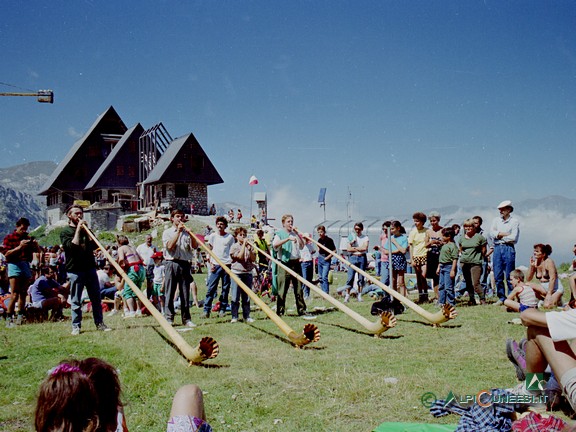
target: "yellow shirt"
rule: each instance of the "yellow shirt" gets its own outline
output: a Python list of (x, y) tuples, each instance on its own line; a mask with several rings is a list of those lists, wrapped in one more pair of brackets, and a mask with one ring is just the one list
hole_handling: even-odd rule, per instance
[(427, 254), (427, 250), (425, 246), (426, 228), (422, 228), (420, 231), (415, 228), (413, 228), (409, 234), (408, 241), (409, 245), (413, 248), (413, 253), (412, 251), (414, 257), (425, 257)]

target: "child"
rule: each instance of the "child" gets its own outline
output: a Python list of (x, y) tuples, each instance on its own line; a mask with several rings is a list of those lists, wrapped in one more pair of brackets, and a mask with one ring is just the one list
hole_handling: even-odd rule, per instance
[(526, 284), (524, 281), (524, 275), (523, 271), (519, 269), (516, 269), (511, 272), (510, 277), (513, 290), (507, 297), (504, 302), (504, 305), (517, 312), (521, 312), (529, 308), (538, 308), (538, 300), (536, 292), (538, 292), (541, 296), (545, 297), (547, 293), (545, 289), (538, 285), (532, 284)]
[[(252, 247), (246, 240), (247, 231), (244, 227), (239, 227), (234, 230), (234, 235), (236, 239), (236, 243), (231, 246), (230, 253), (232, 260), (231, 270), (248, 288), (252, 289), (252, 281), (253, 279), (252, 272), (256, 255)], [(242, 314), (245, 322), (250, 323), (254, 321), (250, 316), (250, 300), (248, 295), (243, 289), (239, 287), (236, 281), (232, 278), (231, 285), (231, 314), (232, 316), (231, 323), (237, 323), (238, 317), (240, 298), (242, 299)]]
[(162, 252), (156, 252), (151, 256), (154, 262), (153, 275), (153, 288), (151, 296), (151, 301), (156, 307), (159, 311), (164, 311), (164, 298), (165, 300), (164, 291), (164, 285), (165, 267), (163, 264), (163, 256)]
[[(141, 287), (145, 280), (146, 274), (142, 259), (138, 253), (135, 247), (129, 244), (128, 238), (123, 235), (117, 235), (118, 249), (118, 257), (117, 261), (126, 273), (128, 277), (137, 287)], [(142, 315), (142, 305), (128, 283), (125, 283), (123, 293), (122, 293), (128, 312), (125, 314), (125, 318), (132, 318)]]
[(441, 306), (447, 304), (454, 306), (455, 304), (455, 299), (454, 282), (457, 270), (458, 255), (458, 248), (454, 241), (455, 231), (450, 227), (448, 228), (443, 228), (441, 232), (443, 244), (440, 250), (439, 259), (439, 263), (436, 272), (439, 276), (439, 305)]
[[(123, 405), (120, 399), (121, 385), (114, 367), (108, 363), (98, 358), (89, 358), (84, 360), (74, 360), (61, 363), (50, 371), (48, 376), (41, 385), (35, 413), (35, 427), (37, 432), (75, 431), (90, 432), (128, 432), (123, 412)], [(206, 420), (202, 391), (197, 385), (185, 385), (178, 390), (173, 399), (172, 407), (167, 427), (167, 432), (213, 432)]]

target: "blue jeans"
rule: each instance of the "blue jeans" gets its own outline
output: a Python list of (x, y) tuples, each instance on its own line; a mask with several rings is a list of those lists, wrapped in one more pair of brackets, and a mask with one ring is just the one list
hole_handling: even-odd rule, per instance
[(450, 273), (452, 268), (452, 262), (447, 264), (440, 264), (439, 285), (439, 304), (449, 304), (454, 306), (455, 304), (454, 279), (450, 277)]
[(389, 261), (385, 261), (381, 262), (381, 268), (380, 281), (384, 284), (388, 286), (390, 286), (390, 276), (389, 265)]
[(206, 298), (204, 304), (204, 313), (209, 315), (211, 311), (213, 301), (217, 294), (217, 290), (220, 280), (222, 280), (222, 291), (219, 300), (221, 304), (220, 310), (225, 312), (228, 306), (228, 300), (230, 288), (230, 277), (220, 265), (216, 265), (213, 272), (211, 272), (208, 278)]
[[(301, 263), (302, 277), (306, 280), (310, 282), (312, 282), (313, 278), (313, 261), (303, 261)], [(303, 284), (302, 284), (304, 296), (307, 297), (310, 295), (310, 288)]]
[[(250, 297), (232, 278), (231, 283), (231, 314), (232, 318), (238, 318), (238, 315), (240, 303), (240, 298), (242, 302), (242, 314), (244, 319), (250, 318)], [(241, 273), (236, 275), (247, 287), (251, 289), (252, 285), (253, 277), (251, 273)]]
[(506, 280), (508, 294), (513, 290), (510, 279), (510, 274), (515, 268), (515, 249), (513, 245), (499, 244), (494, 245), (494, 252), (492, 256), (494, 276), (498, 298), (502, 301), (506, 300), (507, 295), (504, 283), (504, 276)]
[[(365, 254), (360, 256), (356, 255), (351, 255), (349, 258), (349, 262), (353, 265), (357, 267), (362, 270), (366, 270), (367, 258)], [(353, 287), (354, 277), (356, 272), (351, 266), (348, 270), (348, 275), (346, 285), (351, 288)], [(361, 292), (361, 289), (364, 285), (364, 276), (358, 274), (357, 284), (359, 288), (359, 292)]]
[(325, 259), (321, 254), (318, 258), (318, 273), (321, 284), (321, 288), (324, 293), (329, 293), (329, 286), (328, 277), (330, 269), (330, 261)]
[(96, 269), (91, 269), (87, 271), (75, 273), (68, 272), (68, 276), (70, 280), (71, 312), (72, 318), (72, 326), (80, 328), (82, 320), (82, 290), (86, 288), (92, 307), (93, 317), (96, 327), (103, 322), (103, 318), (99, 284)]

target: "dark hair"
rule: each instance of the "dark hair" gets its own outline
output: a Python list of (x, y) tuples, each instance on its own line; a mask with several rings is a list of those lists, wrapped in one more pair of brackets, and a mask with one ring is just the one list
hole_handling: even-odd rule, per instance
[(401, 234), (405, 234), (406, 232), (405, 228), (402, 225), (400, 221), (397, 220), (391, 221), (391, 227), (398, 228)]
[(29, 227), (30, 225), (30, 220), (24, 217), (20, 217), (16, 222), (16, 226), (25, 226)]
[(363, 222), (358, 222), (354, 224), (354, 228), (358, 227), (359, 228), (362, 230), (364, 229), (364, 227), (362, 223)]
[(483, 221), (482, 217), (477, 215), (475, 217), (474, 215), (472, 219), (474, 220), (474, 219), (478, 220), (480, 225), (482, 225)]
[(259, 236), (264, 234), (263, 230), (259, 229), (256, 231), (257, 236), (258, 235)]
[(417, 220), (423, 223), (425, 223), (427, 219), (427, 216), (423, 213), (421, 212), (417, 212), (413, 214), (412, 218)]
[(228, 226), (228, 222), (226, 218), (223, 216), (218, 216), (217, 218), (216, 216), (215, 222), (216, 224), (220, 222), (224, 224), (226, 228)]
[(448, 237), (453, 240), (455, 235), (455, 234), (454, 230), (450, 227), (446, 227), (448, 228), (443, 228), (441, 232), (444, 237)]
[(40, 432), (61, 431), (65, 432), (88, 431), (94, 431), (98, 423), (97, 408), (97, 397), (92, 381), (78, 367), (63, 363), (53, 369), (40, 386), (35, 412), (35, 431)]
[(47, 266), (42, 266), (40, 269), (40, 274), (43, 275), (47, 275), (50, 271), (54, 271), (53, 270), (51, 267)]
[(77, 208), (84, 212), (84, 210), (80, 205), (76, 204), (72, 204), (66, 209), (65, 214), (68, 216), (71, 210), (75, 208)]
[(382, 229), (387, 228), (391, 226), (391, 221), (385, 221), (382, 225)]
[(316, 228), (317, 231), (321, 230), (325, 232), (326, 232), (326, 229), (324, 225), (318, 225)]
[(91, 380), (97, 396), (97, 412), (99, 420), (98, 432), (115, 432), (117, 425), (117, 415), (119, 410), (123, 405), (120, 399), (121, 391), (121, 385), (115, 368), (105, 361), (98, 358), (91, 357), (80, 361), (71, 362), (77, 365), (86, 376)]
[(550, 256), (552, 253), (552, 247), (548, 244), (544, 244), (538, 243), (540, 244), (535, 244), (533, 248), (536, 249), (538, 249), (547, 256)]
[(459, 224), (458, 224), (453, 224), (451, 227), (454, 231), (462, 229), (461, 228)]
[(170, 216), (171, 220), (176, 214), (180, 214), (184, 216), (185, 214), (183, 210), (179, 209), (173, 209)]

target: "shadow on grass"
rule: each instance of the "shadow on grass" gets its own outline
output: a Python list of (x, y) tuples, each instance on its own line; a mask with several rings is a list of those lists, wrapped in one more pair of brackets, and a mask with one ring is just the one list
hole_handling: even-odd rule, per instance
[(281, 336), (277, 334), (273, 333), (261, 328), (251, 325), (250, 327), (256, 330), (273, 337), (284, 343), (289, 345), (295, 348), (305, 350), (324, 350), (325, 348), (326, 347), (322, 347), (306, 345), (302, 347), (300, 347), (291, 342), (287, 337)]
[[(157, 327), (153, 326), (149, 326), (170, 346), (185, 360), (188, 362), (188, 359), (184, 355), (173, 342), (162, 333)], [(200, 363), (195, 363), (192, 365), (207, 368), (216, 368), (216, 369), (220, 368), (231, 367), (228, 365), (220, 365)]]
[[(367, 332), (352, 328), (339, 324), (320, 322), (324, 325), (338, 328), (354, 333), (374, 338), (374, 334), (372, 333), (367, 333)], [(385, 333), (383, 333), (377, 338), (382, 339), (395, 339), (402, 338), (405, 336), (401, 335), (385, 335)]]
[(456, 328), (460, 328), (463, 326), (460, 324), (452, 324), (446, 325), (445, 323), (439, 324), (434, 324), (429, 322), (423, 321), (411, 320), (405, 319), (401, 319), (396, 316), (398, 322), (413, 323), (434, 328), (445, 328), (449, 329)]

